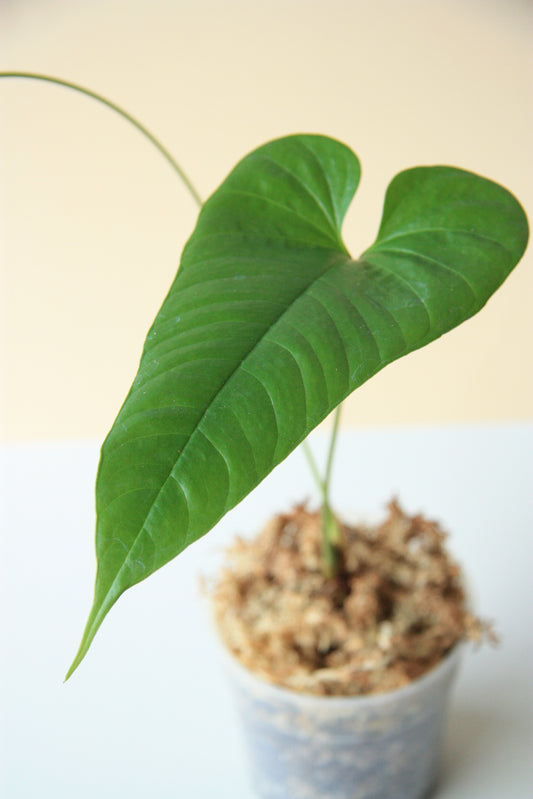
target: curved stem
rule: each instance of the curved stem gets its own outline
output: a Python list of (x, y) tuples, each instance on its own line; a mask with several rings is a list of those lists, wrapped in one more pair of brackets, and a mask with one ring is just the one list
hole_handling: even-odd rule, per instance
[(311, 450), (306, 440), (301, 444), (313, 477), (322, 496), (322, 543), (323, 569), (325, 577), (329, 579), (338, 575), (342, 567), (342, 538), (339, 526), (331, 509), (329, 498), (329, 490), (334, 452), (338, 434), (341, 406), (339, 405), (335, 410), (333, 426), (330, 442), (324, 479), (322, 479)]
[(191, 181), (178, 163), (169, 152), (146, 127), (126, 111), (116, 104), (102, 96), (77, 84), (50, 76), (31, 72), (9, 72), (1, 71), (0, 78), (19, 78), (42, 81), (65, 87), (80, 93), (99, 102), (113, 111), (133, 125), (136, 129), (156, 147), (178, 175), (186, 188), (198, 206), (202, 206), (201, 198)]

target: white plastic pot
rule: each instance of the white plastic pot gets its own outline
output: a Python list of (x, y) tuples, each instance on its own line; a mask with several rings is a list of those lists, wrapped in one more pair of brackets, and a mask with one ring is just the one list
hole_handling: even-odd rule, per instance
[(246, 669), (231, 655), (226, 654), (227, 669), (244, 730), (250, 761), (253, 788), (260, 799), (423, 799), (436, 780), (440, 746), (449, 694), (457, 668), (461, 649), (458, 645), (437, 667), (403, 688), (382, 694), (360, 697), (327, 697), (304, 695), (269, 684)]

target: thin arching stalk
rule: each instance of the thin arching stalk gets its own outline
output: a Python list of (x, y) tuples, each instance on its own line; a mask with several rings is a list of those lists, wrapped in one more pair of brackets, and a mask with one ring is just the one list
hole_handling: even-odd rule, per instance
[(198, 206), (202, 207), (202, 200), (188, 176), (179, 164), (169, 152), (149, 130), (133, 116), (112, 101), (86, 88), (72, 82), (37, 73), (9, 71), (11, 72), (0, 72), (0, 78), (19, 78), (46, 82), (67, 88), (80, 93), (99, 102), (113, 111), (130, 123), (146, 138), (151, 142), (173, 168)]

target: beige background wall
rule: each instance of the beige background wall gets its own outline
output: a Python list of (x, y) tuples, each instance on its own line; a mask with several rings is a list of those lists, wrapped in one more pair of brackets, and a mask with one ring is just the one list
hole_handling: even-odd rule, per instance
[[(518, 0), (261, 0), (91, 0), (0, 0), (0, 69), (34, 70), (73, 80), (108, 96), (142, 120), (180, 160), (205, 198), (244, 153), (272, 137), (298, 131), (322, 132), (344, 140), (360, 155), (364, 179), (345, 223), (345, 240), (354, 255), (374, 240), (386, 184), (400, 169), (417, 164), (450, 163), (476, 171), (509, 186), (533, 215), (531, 85), (532, 3)], [(0, 80), (0, 177), (2, 237), (2, 434), (5, 438), (102, 437), (109, 427), (135, 373), (143, 338), (177, 268), (180, 251), (195, 222), (196, 208), (161, 156), (134, 130), (103, 107), (54, 86)], [(525, 419), (533, 414), (532, 257), (530, 253), (480, 315), (441, 340), (387, 368), (350, 398), (344, 421), (354, 425)]]

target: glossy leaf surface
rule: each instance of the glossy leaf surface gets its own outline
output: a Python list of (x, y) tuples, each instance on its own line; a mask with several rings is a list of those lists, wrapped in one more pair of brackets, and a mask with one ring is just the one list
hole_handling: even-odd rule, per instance
[(527, 220), (519, 204), (505, 189), (481, 177), (449, 167), (419, 167), (397, 175), (388, 189), (378, 240), (357, 260), (353, 260), (342, 243), (340, 227), (361, 175), (358, 160), (347, 147), (329, 138), (301, 135), (270, 142), (245, 158), (204, 205), (195, 229), (184, 250), (178, 274), (148, 334), (136, 379), (104, 444), (97, 479), (97, 575), (94, 604), (73, 670), (83, 657), (104, 616), (124, 590), (148, 576), (205, 533), (286, 457), (347, 395), (391, 361), (431, 341), (477, 312), (519, 261), (528, 240)]

